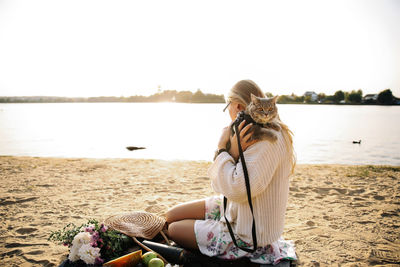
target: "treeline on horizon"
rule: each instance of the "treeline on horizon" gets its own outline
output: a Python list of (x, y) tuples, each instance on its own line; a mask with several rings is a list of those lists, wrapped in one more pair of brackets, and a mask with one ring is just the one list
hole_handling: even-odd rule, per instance
[[(333, 95), (327, 95), (323, 93), (316, 94), (315, 92), (306, 92), (303, 96), (298, 96), (294, 94), (288, 95), (280, 95), (276, 103), (283, 104), (298, 104), (302, 103), (311, 104), (350, 104), (354, 105), (361, 104), (367, 104), (390, 105), (396, 105), (400, 104), (400, 99), (395, 97), (390, 89), (384, 90), (377, 94), (369, 94), (363, 97), (363, 93), (361, 89), (357, 90), (353, 90), (350, 92), (345, 92), (341, 90), (336, 91)], [(265, 93), (269, 97), (274, 96), (270, 93)]]
[[(193, 93), (190, 91), (181, 91), (171, 90), (161, 91), (149, 96), (144, 96), (138, 95), (126, 97), (107, 96), (91, 97), (86, 98), (82, 97), (68, 97), (46, 96), (27, 96), (5, 97), (0, 97), (0, 103), (67, 103), (71, 102), (78, 103), (82, 102), (87, 103), (116, 102), (165, 102), (188, 103), (225, 103), (224, 95), (208, 94), (204, 94), (200, 89)], [(387, 105), (400, 104), (400, 99), (395, 97), (392, 93), (390, 89), (386, 89), (375, 95), (371, 94), (364, 96), (361, 89), (349, 92), (337, 91), (332, 95), (327, 95), (323, 93), (307, 92), (300, 97), (294, 94), (288, 95), (280, 95), (277, 101), (280, 104), (356, 104), (374, 104)], [(267, 92), (266, 97), (272, 97), (273, 93)]]
[(225, 103), (224, 95), (208, 94), (204, 94), (200, 89), (193, 93), (190, 91), (180, 91), (172, 90), (160, 91), (152, 95), (148, 96), (144, 96), (138, 95), (126, 97), (107, 96), (91, 97), (86, 98), (80, 97), (75, 97), (71, 98), (67, 97), (35, 96), (17, 97), (0, 97), (0, 103), (54, 103), (77, 102), (88, 102), (92, 103), (105, 102), (166, 102), (189, 103)]

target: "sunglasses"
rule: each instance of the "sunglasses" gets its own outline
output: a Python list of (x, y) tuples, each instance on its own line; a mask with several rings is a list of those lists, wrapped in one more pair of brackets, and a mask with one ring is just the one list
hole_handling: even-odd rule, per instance
[(223, 110), (224, 113), (225, 111), (231, 103), (231, 101), (229, 101)]

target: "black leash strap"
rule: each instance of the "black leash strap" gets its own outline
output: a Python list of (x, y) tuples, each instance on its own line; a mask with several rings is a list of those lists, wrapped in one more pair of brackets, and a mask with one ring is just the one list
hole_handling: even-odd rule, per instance
[(238, 129), (238, 125), (236, 122), (235, 126), (235, 130), (237, 138), (239, 154), (241, 159), (244, 175), (245, 181), (248, 200), (248, 201), (252, 215), (253, 220), (252, 227), (253, 249), (238, 246), (236, 239), (235, 239), (233, 231), (231, 226), (227, 218), (226, 217), (226, 213), (227, 199), (228, 198), (224, 197), (224, 215), (230, 235), (235, 245), (235, 246), (244, 251), (251, 253), (256, 251), (257, 247), (256, 229), (254, 216), (253, 212), (253, 208), (251, 196), (250, 183), (247, 169), (243, 153), (240, 142), (240, 138)]

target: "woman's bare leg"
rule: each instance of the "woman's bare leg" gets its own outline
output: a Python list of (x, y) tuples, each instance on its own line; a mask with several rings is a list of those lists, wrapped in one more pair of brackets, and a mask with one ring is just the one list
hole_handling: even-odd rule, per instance
[(204, 199), (202, 200), (197, 200), (189, 202), (186, 202), (175, 206), (166, 212), (166, 221), (170, 224), (174, 222), (183, 220), (188, 219), (192, 219), (197, 220), (195, 219), (204, 220), (205, 218), (205, 201)]
[(198, 249), (194, 228), (195, 220), (191, 219), (187, 219), (185, 220), (177, 221), (170, 224), (168, 228), (168, 236), (174, 241), (183, 247), (188, 248), (194, 249)]
[(205, 200), (197, 200), (180, 204), (167, 211), (166, 220), (169, 226), (168, 227), (167, 233), (169, 237), (180, 245), (187, 248), (198, 248), (194, 230), (194, 226), (195, 220), (205, 220)]

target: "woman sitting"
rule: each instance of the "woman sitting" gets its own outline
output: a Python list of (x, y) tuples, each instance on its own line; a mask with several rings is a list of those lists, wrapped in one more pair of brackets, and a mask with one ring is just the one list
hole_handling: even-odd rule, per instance
[[(218, 145), (218, 153), (208, 172), (213, 190), (220, 195), (177, 205), (167, 212), (168, 234), (170, 238), (182, 246), (188, 248), (199, 249), (201, 253), (210, 256), (216, 256), (223, 259), (235, 259), (247, 256), (252, 262), (264, 264), (276, 263), (283, 259), (296, 259), (293, 243), (285, 240), (281, 237), (284, 227), (284, 220), (289, 192), (289, 176), (294, 172), (295, 160), (291, 132), (288, 127), (279, 121), (280, 130), (276, 132), (276, 142), (251, 140), (250, 125), (244, 126), (244, 120), (239, 126), (241, 147), (243, 151), (249, 178), (256, 229), (257, 248), (251, 252), (254, 239), (252, 233), (253, 216), (249, 206), (242, 163), (239, 157), (238, 143), (235, 135), (231, 136), (230, 126), (224, 127)], [(229, 92), (227, 109), (233, 122), (240, 111), (244, 111), (251, 101), (251, 94), (261, 98), (265, 97), (260, 88), (249, 79), (237, 82)], [(237, 246), (236, 246), (227, 226), (226, 219), (231, 223)], [(226, 218), (224, 218), (223, 197), (227, 197)], [(231, 144), (227, 151), (227, 143)]]

